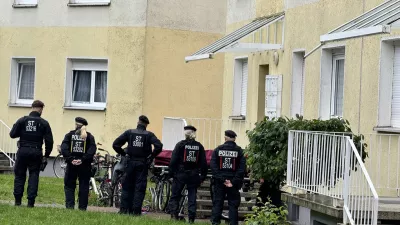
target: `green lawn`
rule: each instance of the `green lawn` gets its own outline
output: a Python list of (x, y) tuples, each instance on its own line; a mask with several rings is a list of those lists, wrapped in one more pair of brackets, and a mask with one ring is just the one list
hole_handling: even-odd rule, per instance
[[(51, 204), (59, 204), (64, 205), (65, 201), (64, 190), (64, 186), (63, 179), (59, 178), (40, 177), (39, 184), (39, 188), (38, 195), (36, 199), (36, 203)], [(0, 174), (0, 200), (14, 201), (13, 190), (14, 175), (8, 175)], [(89, 205), (98, 205), (98, 202), (96, 200), (96, 196), (94, 192), (91, 192), (89, 201)], [(26, 181), (23, 200), (23, 204), (26, 203), (26, 193), (27, 183)], [(147, 189), (146, 194), (146, 199), (149, 200), (151, 199), (149, 191)], [(147, 187), (154, 186), (154, 184), (149, 182)], [(78, 186), (75, 193), (78, 194)]]
[(0, 224), (5, 225), (18, 225), (22, 224), (37, 225), (41, 224), (62, 225), (80, 224), (85, 225), (95, 225), (99, 224), (116, 225), (134, 224), (141, 225), (180, 225), (185, 223), (179, 222), (175, 222), (168, 220), (155, 217), (150, 214), (140, 217), (136, 217), (121, 215), (114, 213), (84, 212), (77, 210), (72, 210), (52, 208), (41, 208), (37, 207), (33, 208), (21, 207), (17, 207), (6, 205), (0, 205)]

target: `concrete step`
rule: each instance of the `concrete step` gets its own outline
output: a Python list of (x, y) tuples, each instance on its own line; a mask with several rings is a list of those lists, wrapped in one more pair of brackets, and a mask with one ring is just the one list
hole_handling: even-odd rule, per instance
[(0, 164), (0, 174), (9, 174), (13, 172), (13, 168), (8, 166), (1, 166)]
[(0, 159), (0, 166), (9, 166), (10, 165), (10, 161), (8, 159), (4, 160), (5, 159)]
[[(197, 200), (197, 205), (208, 206), (212, 206), (213, 204), (211, 200)], [(240, 205), (240, 207), (251, 207), (255, 205), (255, 202), (250, 202), (242, 201)], [(226, 207), (228, 206), (228, 202), (226, 200), (224, 203), (225, 208)]]
[[(256, 199), (257, 197), (257, 193), (253, 192), (240, 192), (241, 197), (253, 199)], [(211, 197), (211, 194), (209, 190), (200, 190), (197, 192), (197, 196), (201, 198), (204, 197)]]
[[(212, 211), (210, 210), (204, 210), (198, 209), (197, 212), (198, 215), (204, 217), (210, 217), (212, 213)], [(250, 211), (239, 211), (238, 214), (239, 214), (239, 218), (243, 219), (247, 214), (251, 214), (254, 212)]]

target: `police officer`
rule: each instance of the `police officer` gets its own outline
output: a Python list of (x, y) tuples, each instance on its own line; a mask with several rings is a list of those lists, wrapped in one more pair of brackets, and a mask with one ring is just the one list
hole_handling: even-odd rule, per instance
[(225, 143), (222, 145), (217, 147), (213, 152), (210, 164), (214, 181), (214, 190), (213, 201), (212, 216), (211, 220), (212, 224), (220, 224), (225, 195), (227, 195), (229, 210), (230, 225), (238, 225), (238, 208), (240, 204), (240, 195), (239, 191), (243, 184), (244, 177), (246, 166), (246, 160), (243, 154), (241, 147), (237, 146), (235, 142), (237, 136), (235, 132), (228, 129), (225, 133)]
[(178, 216), (179, 211), (178, 207), (182, 191), (185, 185), (187, 185), (188, 195), (188, 209), (189, 223), (194, 223), (196, 215), (196, 201), (197, 189), (201, 183), (205, 180), (208, 168), (204, 149), (203, 145), (195, 140), (196, 134), (196, 128), (192, 126), (184, 126), (185, 139), (177, 143), (173, 151), (169, 168), (170, 174), (173, 178), (172, 191), (172, 195), (169, 204), (169, 209), (171, 213), (171, 218), (177, 220), (181, 219)]
[[(44, 168), (47, 163), (47, 159), (51, 153), (53, 146), (53, 138), (51, 129), (49, 124), (45, 119), (41, 118), (44, 106), (43, 101), (35, 100), (32, 104), (32, 112), (27, 116), (20, 118), (13, 126), (10, 132), (10, 137), (14, 139), (19, 137), (18, 148), (16, 163), (14, 167), (15, 176), (14, 185), (15, 206), (20, 206), (22, 197), (23, 195), (27, 169), (29, 170), (28, 188), (27, 191), (28, 207), (34, 207), (35, 200), (38, 191), (39, 175), (40, 170), (44, 171)], [(42, 151), (43, 139), (45, 144), (45, 157), (43, 158)]]
[[(151, 132), (146, 130), (149, 123), (149, 119), (143, 115), (139, 117), (136, 129), (127, 130), (116, 139), (113, 144), (113, 148), (115, 151), (123, 156), (127, 155), (128, 160), (126, 169), (122, 179), (122, 189), (120, 213), (125, 214), (141, 215), (141, 211), (142, 205), (145, 195), (147, 183), (148, 166), (153, 160), (162, 150), (162, 144), (158, 138)], [(128, 141), (127, 150), (127, 154), (121, 147)], [(155, 146), (153, 151), (151, 145)]]
[(65, 159), (67, 164), (66, 173), (64, 179), (64, 186), (66, 206), (67, 209), (74, 209), (75, 203), (75, 190), (77, 177), (79, 180), (79, 210), (87, 210), (89, 190), (89, 183), (91, 175), (91, 164), (96, 151), (96, 144), (95, 139), (92, 134), (86, 131), (88, 123), (85, 118), (77, 117), (75, 120), (75, 129), (66, 134), (61, 145), (62, 154)]

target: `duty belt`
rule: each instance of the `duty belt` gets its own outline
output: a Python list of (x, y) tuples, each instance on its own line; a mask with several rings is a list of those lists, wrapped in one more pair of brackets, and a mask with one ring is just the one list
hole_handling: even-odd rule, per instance
[(27, 144), (23, 145), (20, 145), (20, 148), (24, 147), (25, 148), (31, 148), (35, 149), (42, 150), (42, 147), (41, 146), (29, 145), (25, 145)]
[(135, 161), (146, 162), (147, 158), (137, 157), (133, 157), (129, 155), (128, 156), (128, 160), (133, 161)]

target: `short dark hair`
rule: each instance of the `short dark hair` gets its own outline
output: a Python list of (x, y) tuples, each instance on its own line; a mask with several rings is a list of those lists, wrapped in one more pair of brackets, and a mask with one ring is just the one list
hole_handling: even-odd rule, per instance
[(44, 106), (45, 106), (43, 102), (39, 100), (35, 100), (32, 104), (32, 108), (44, 108)]
[(147, 125), (150, 124), (148, 117), (144, 115), (142, 115), (139, 117), (139, 121)]

